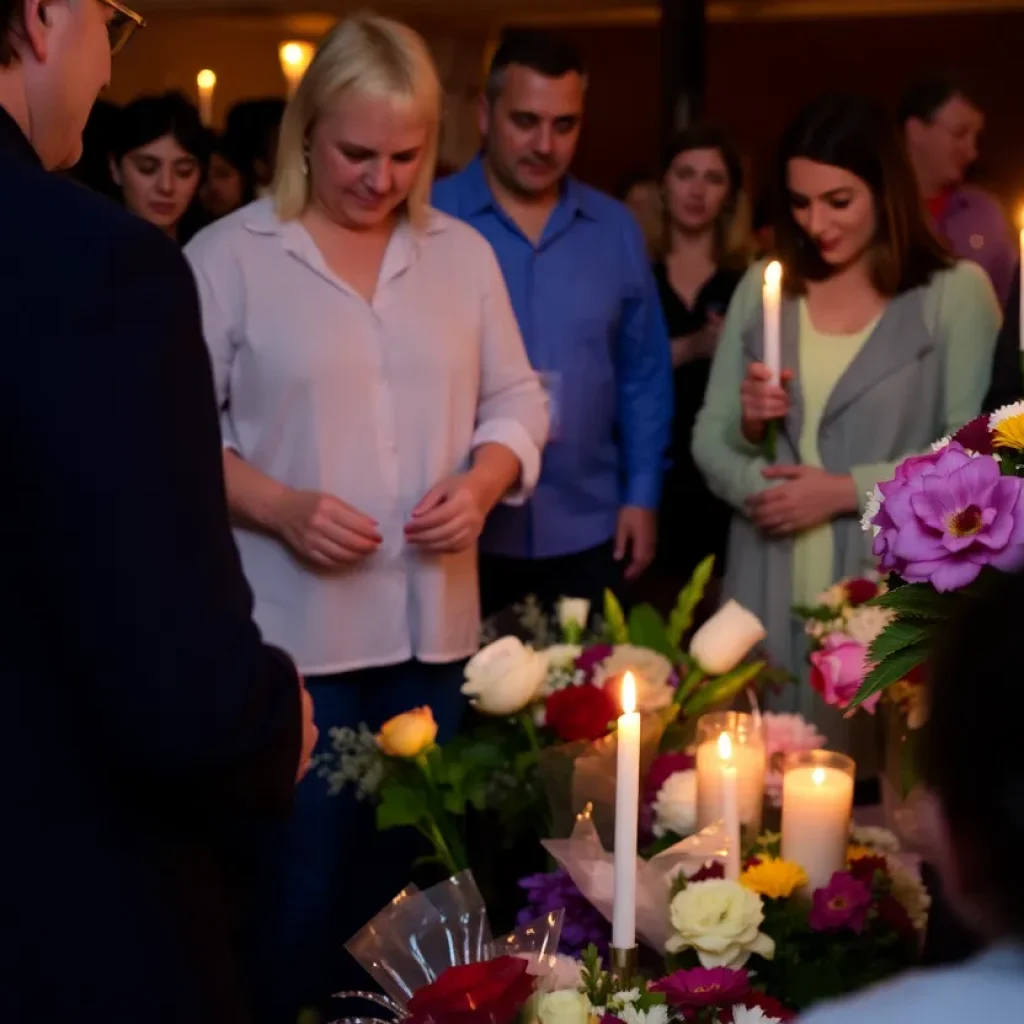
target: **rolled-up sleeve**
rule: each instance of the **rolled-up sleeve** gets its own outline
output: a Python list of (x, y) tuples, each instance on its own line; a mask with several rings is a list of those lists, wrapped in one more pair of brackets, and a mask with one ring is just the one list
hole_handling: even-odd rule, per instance
[(505, 497), (505, 504), (523, 504), (533, 492), (539, 478), (542, 452), (548, 436), (549, 412), (546, 395), (529, 361), (499, 265), (489, 245), (480, 238), (479, 252), (474, 254), (481, 294), (483, 331), (481, 353), (480, 397), (473, 443), (474, 448), (490, 443), (501, 444), (515, 454), (521, 466), (519, 485)]
[(223, 446), (239, 452), (238, 441), (233, 428), (230, 412), (230, 391), (231, 371), (237, 348), (237, 312), (241, 298), (240, 286), (241, 274), (232, 252), (209, 232), (201, 232), (185, 247), (184, 254), (191, 267), (200, 299), (203, 335), (211, 359)]
[(634, 293), (628, 298), (619, 331), (617, 350), (617, 370), (620, 423), (625, 469), (622, 505), (653, 509), (659, 506), (673, 419), (674, 389), (669, 339), (655, 281), (648, 263), (646, 245), (638, 225), (630, 218), (626, 226), (624, 249)]

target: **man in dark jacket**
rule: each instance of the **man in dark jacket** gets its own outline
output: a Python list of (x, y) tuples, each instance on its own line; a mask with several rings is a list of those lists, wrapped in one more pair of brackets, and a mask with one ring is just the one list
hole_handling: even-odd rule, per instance
[(76, 183), (47, 172), (75, 162), (89, 108), (109, 76), (111, 52), (136, 18), (102, 0), (0, 0), (0, 466), (0, 602), (3, 642), (0, 667), (0, 795), (3, 817), (0, 889), (0, 1022), (80, 1021), (100, 1024), (232, 1024), (247, 1020), (217, 836), (236, 815), (285, 809), (315, 740), (310, 704), (287, 657), (261, 644), (227, 518), (215, 404), (192, 278), (177, 249), (157, 231)]

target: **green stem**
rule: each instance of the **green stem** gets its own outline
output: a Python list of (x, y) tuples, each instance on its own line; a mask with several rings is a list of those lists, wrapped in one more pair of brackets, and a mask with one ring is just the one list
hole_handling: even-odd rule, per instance
[[(519, 713), (519, 719), (529, 742), (535, 763), (539, 766), (541, 751), (538, 733), (530, 710), (528, 708)], [(544, 817), (540, 824), (546, 836), (551, 836), (553, 829), (553, 820), (550, 805), (545, 797), (544, 804)]]
[(695, 692), (705, 677), (705, 673), (695, 661), (693, 666), (682, 683), (677, 690), (674, 699), (674, 703), (678, 706), (682, 707), (685, 703)]
[(453, 875), (468, 868), (467, 858), (463, 844), (457, 833), (450, 825), (442, 796), (431, 771), (427, 756), (425, 752), (415, 759), (426, 784), (429, 808), (428, 826), (431, 833), (430, 837), (440, 858)]
[(764, 450), (766, 459), (770, 462), (774, 463), (776, 458), (778, 427), (780, 421), (771, 419), (767, 425), (764, 441)]

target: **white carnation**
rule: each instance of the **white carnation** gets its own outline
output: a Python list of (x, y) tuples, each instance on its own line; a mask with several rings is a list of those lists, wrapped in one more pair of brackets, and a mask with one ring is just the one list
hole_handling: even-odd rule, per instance
[(614, 1014), (625, 1024), (668, 1024), (669, 1018), (669, 1011), (667, 1005), (661, 1004), (655, 1005), (646, 1011), (639, 1010), (632, 1004), (625, 1006)]
[(989, 419), (989, 429), (994, 430), (1001, 423), (1009, 419), (1024, 415), (1024, 401), (1020, 401), (1004, 406), (994, 412)]
[(873, 491), (867, 494), (864, 514), (861, 519), (861, 527), (864, 532), (870, 532), (876, 537), (880, 532), (880, 528), (873, 523), (873, 520), (880, 510), (882, 503), (884, 499), (879, 487), (876, 485)]
[(695, 830), (697, 822), (697, 774), (695, 769), (673, 773), (662, 786), (652, 806), (655, 816), (653, 831), (656, 837), (660, 838), (669, 833), (681, 836), (688, 836)]
[(931, 452), (938, 452), (949, 446), (952, 441), (952, 435), (948, 435), (934, 442), (931, 446)]

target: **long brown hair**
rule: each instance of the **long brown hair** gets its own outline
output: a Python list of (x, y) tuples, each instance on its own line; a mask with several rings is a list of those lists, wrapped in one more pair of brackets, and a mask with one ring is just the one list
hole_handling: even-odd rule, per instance
[(953, 265), (953, 256), (932, 231), (916, 181), (894, 124), (880, 103), (861, 95), (824, 96), (807, 106), (788, 127), (781, 140), (776, 169), (776, 245), (785, 269), (786, 290), (798, 294), (804, 292), (807, 281), (823, 281), (835, 272), (793, 217), (787, 179), (790, 160), (804, 158), (848, 171), (866, 183), (873, 197), (878, 228), (871, 255), (872, 280), (881, 295), (892, 297), (928, 283), (934, 274)]
[[(727, 134), (716, 125), (699, 121), (678, 134), (664, 151), (661, 182), (664, 182), (675, 160), (684, 153), (700, 149), (717, 151), (725, 164), (729, 180), (729, 189), (721, 211), (715, 223), (714, 258), (718, 267), (740, 271), (745, 270), (751, 261), (754, 249), (751, 205), (744, 189), (743, 167), (738, 151)], [(668, 254), (670, 235), (668, 204), (664, 202), (665, 216), (663, 252)]]

